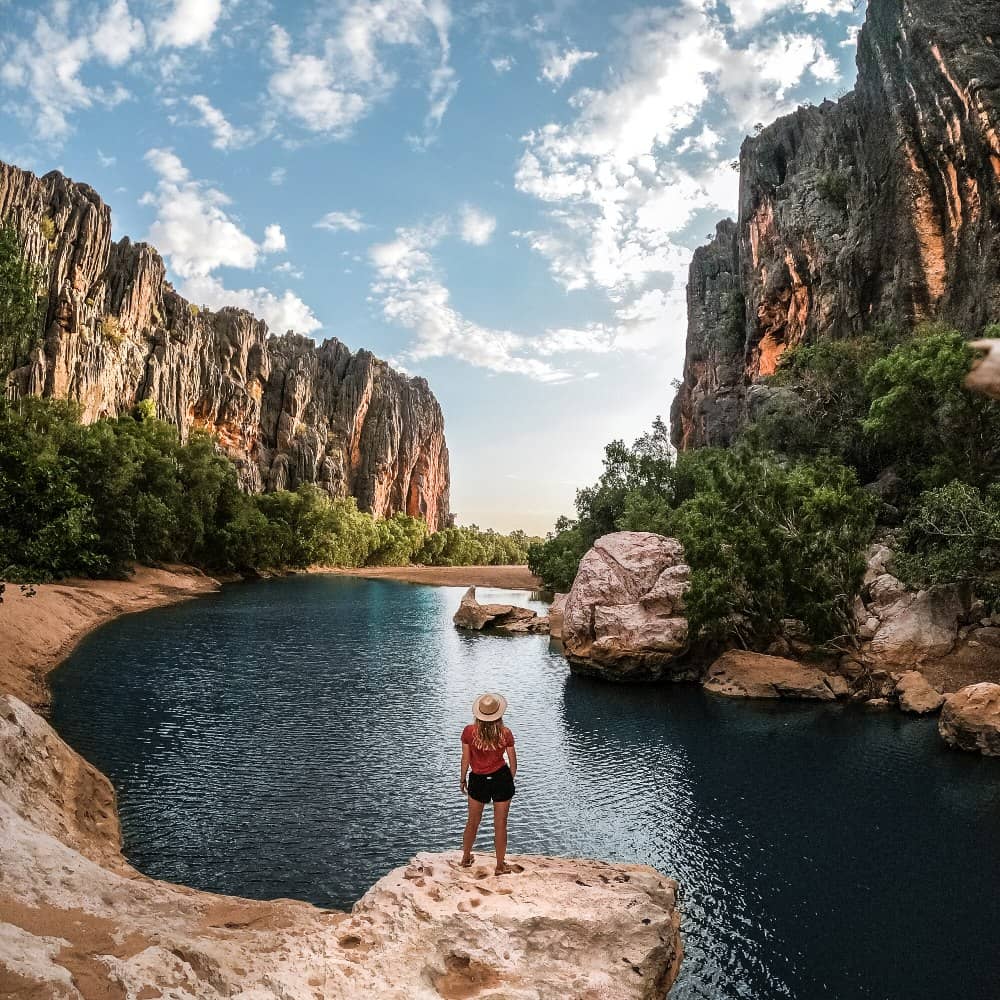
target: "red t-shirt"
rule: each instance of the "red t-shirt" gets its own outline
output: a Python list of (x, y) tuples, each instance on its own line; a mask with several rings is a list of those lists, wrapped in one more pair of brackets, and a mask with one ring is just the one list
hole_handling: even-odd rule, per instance
[(514, 746), (514, 737), (510, 729), (504, 727), (501, 747), (497, 749), (482, 749), (476, 745), (476, 727), (474, 723), (465, 727), (462, 733), (462, 743), (469, 747), (470, 761), (472, 771), (477, 774), (491, 774), (498, 770), (505, 765), (504, 749)]

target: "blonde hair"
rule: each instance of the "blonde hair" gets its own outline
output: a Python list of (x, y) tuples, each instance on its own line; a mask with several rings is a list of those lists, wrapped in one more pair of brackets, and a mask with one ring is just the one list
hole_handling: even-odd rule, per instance
[(477, 718), (474, 720), (476, 729), (475, 742), (478, 748), (484, 750), (495, 750), (503, 748), (505, 728), (502, 717), (493, 721), (484, 721)]

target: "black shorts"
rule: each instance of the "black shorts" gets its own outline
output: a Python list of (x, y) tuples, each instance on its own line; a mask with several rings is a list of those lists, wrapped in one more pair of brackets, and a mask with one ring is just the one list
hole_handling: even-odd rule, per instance
[(470, 797), (482, 803), (497, 802), (505, 802), (511, 800), (515, 793), (514, 779), (509, 767), (505, 765), (491, 774), (484, 775), (473, 772), (469, 773), (467, 785)]

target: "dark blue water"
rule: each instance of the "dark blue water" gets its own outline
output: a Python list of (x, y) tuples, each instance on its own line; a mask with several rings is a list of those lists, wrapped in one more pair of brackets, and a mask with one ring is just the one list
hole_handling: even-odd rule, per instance
[[(459, 736), (474, 696), (487, 688), (505, 692), (519, 751), (518, 793), (511, 813), (511, 851), (592, 856), (648, 863), (683, 882), (686, 959), (673, 996), (685, 998), (876, 998), (880, 1000), (991, 1000), (1000, 994), (1000, 762), (947, 751), (937, 741), (934, 722), (841, 707), (730, 701), (684, 686), (623, 688), (572, 677), (545, 637), (502, 638), (458, 633), (449, 621), (462, 591), (338, 577), (305, 577), (226, 588), (219, 596), (119, 620), (91, 636), (54, 677), (53, 720), (66, 739), (110, 776), (118, 789), (127, 856), (148, 874), (226, 893), (304, 898), (325, 906), (347, 907), (379, 876), (419, 851), (456, 848), (466, 809), (458, 788)], [(478, 846), (491, 849), (488, 826)]]

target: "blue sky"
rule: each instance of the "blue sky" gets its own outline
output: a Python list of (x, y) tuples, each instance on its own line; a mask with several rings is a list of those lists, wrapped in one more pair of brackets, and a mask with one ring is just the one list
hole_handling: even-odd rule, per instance
[(280, 3), (263, 0), (82, 0), (27, 3), (0, 0), (0, 158), (41, 173), (55, 167), (92, 186), (112, 205), (115, 235), (150, 240), (163, 253), (177, 289), (201, 305), (247, 305), (272, 325), (365, 348), (428, 380), (443, 406), (453, 470), (453, 507), (462, 523), (544, 532), (598, 473), (604, 444), (616, 436), (632, 440), (669, 406), (684, 355), (684, 284), (691, 253), (736, 205), (738, 177), (730, 167), (745, 133), (804, 102), (837, 96), (854, 85), (855, 34), (864, 14), (852, 0), (669, 0), (660, 3), (596, 0), (352, 0)]

